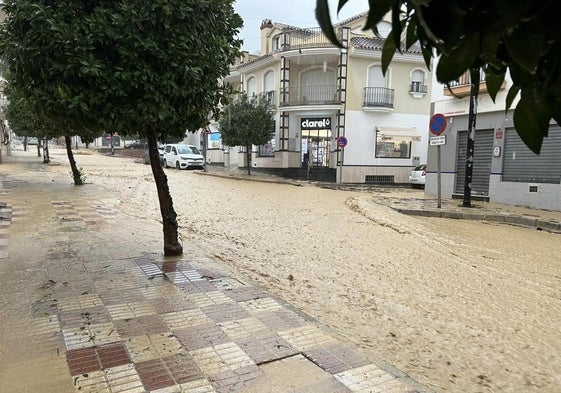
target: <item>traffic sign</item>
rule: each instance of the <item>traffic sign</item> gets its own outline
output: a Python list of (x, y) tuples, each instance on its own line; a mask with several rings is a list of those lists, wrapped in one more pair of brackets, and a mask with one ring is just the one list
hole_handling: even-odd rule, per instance
[(441, 136), (430, 137), (429, 140), (429, 144), (432, 146), (445, 145), (446, 143), (446, 137), (445, 135), (441, 135)]
[(338, 147), (343, 148), (347, 145), (348, 141), (346, 137), (342, 136), (340, 136), (336, 139), (337, 145)]
[(439, 135), (445, 130), (447, 125), (447, 121), (444, 115), (437, 113), (432, 116), (429, 123), (429, 128), (432, 134)]

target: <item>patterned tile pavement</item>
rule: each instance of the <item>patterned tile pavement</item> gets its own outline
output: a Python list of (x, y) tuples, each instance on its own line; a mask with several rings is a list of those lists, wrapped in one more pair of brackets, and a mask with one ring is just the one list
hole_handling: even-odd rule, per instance
[[(31, 327), (35, 340), (44, 342), (49, 350), (58, 339), (60, 353), (68, 369), (68, 383), (76, 392), (141, 393), (184, 393), (261, 392), (259, 386), (273, 386), (275, 375), (281, 370), (291, 370), (272, 391), (301, 393), (312, 392), (425, 392), (429, 391), (406, 376), (371, 359), (357, 348), (342, 341), (328, 330), (260, 288), (239, 277), (234, 277), (216, 261), (197, 256), (190, 259), (168, 260), (158, 256), (144, 255), (114, 262), (88, 259), (88, 253), (79, 254), (65, 247), (68, 236), (90, 230), (99, 232), (107, 222), (119, 219), (119, 212), (96, 200), (86, 203), (62, 198), (46, 202), (55, 223), (36, 235), (48, 237), (50, 231), (60, 236), (45, 254), (54, 256), (45, 269), (51, 278), (40, 288), (40, 299), (33, 303), (35, 322)], [(11, 206), (4, 204), (0, 206), (0, 259), (7, 250), (9, 225), (13, 216)], [(57, 261), (56, 255), (64, 255), (64, 261)]]
[[(84, 285), (77, 285), (72, 291), (60, 291), (52, 320), (44, 329), (61, 328), (69, 371), (77, 392), (228, 392), (243, 391), (264, 376), (262, 366), (298, 355), (332, 377), (331, 386), (336, 386), (333, 391), (350, 392), (421, 392), (407, 380), (393, 375), (372, 362), (356, 348), (341, 341), (311, 320), (256, 287), (237, 278), (223, 277), (217, 272), (212, 272), (212, 278), (196, 269), (187, 259), (168, 264), (145, 257), (131, 260), (129, 268), (145, 277), (135, 287), (123, 282), (121, 290), (116, 290), (107, 277), (91, 273), (92, 280), (85, 294)], [(56, 291), (58, 283), (48, 290)], [(163, 279), (154, 282), (154, 276)]]

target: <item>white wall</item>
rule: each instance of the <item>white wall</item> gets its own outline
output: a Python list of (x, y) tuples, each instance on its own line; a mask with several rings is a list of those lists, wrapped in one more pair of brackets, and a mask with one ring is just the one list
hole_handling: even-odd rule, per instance
[[(429, 115), (418, 115), (387, 113), (356, 111), (348, 111), (345, 126), (348, 143), (345, 149), (345, 165), (373, 165), (406, 166), (412, 165), (412, 157), (419, 156), (421, 163), (426, 163), (427, 158), (428, 138), (428, 129)], [(375, 126), (380, 126), (406, 128), (413, 128), (421, 134), (421, 141), (413, 141), (411, 148), (411, 158), (405, 159), (401, 159), (375, 158), (375, 149), (376, 135)]]

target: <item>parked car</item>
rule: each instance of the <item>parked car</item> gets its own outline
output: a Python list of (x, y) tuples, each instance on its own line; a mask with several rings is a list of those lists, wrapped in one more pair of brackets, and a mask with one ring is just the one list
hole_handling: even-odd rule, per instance
[(205, 161), (203, 156), (197, 147), (191, 145), (175, 144), (169, 144), (165, 146), (163, 163), (164, 167), (174, 167), (177, 169), (197, 168), (204, 169)]
[(412, 187), (423, 187), (423, 189), (425, 185), (426, 169), (427, 164), (423, 164), (416, 166), (411, 172), (409, 178), (409, 183), (410, 183)]
[(126, 144), (125, 148), (130, 149), (140, 149), (145, 147), (146, 145), (145, 143), (137, 140), (137, 141), (130, 142), (129, 144)]
[(27, 144), (30, 145), (37, 145), (39, 142), (37, 137), (27, 137)]

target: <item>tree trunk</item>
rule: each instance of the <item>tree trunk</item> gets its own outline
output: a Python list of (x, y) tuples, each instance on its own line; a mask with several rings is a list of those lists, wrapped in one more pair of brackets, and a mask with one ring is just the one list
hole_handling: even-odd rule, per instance
[(48, 144), (48, 140), (46, 137), (43, 142), (43, 163), (50, 163), (50, 158)]
[(25, 136), (24, 139), (23, 143), (24, 149), (24, 151), (27, 151), (27, 144), (28, 146), (27, 140), (27, 136)]
[(246, 147), (247, 160), (248, 170), (248, 175), (251, 175), (251, 145), (249, 145), (247, 146)]
[(37, 138), (37, 151), (38, 157), (41, 157), (41, 139), (39, 138)]
[(470, 72), (471, 87), (470, 94), (470, 100), (468, 118), (468, 134), (466, 158), (465, 177), (464, 184), (463, 207), (472, 207), (471, 203), (472, 185), (474, 158), (475, 136), (476, 127), (477, 105), (479, 86), (479, 69), (471, 69)]
[(111, 132), (110, 135), (111, 139), (110, 139), (111, 155), (115, 155), (114, 145), (113, 138), (113, 132)]
[(73, 178), (74, 182), (74, 185), (83, 185), (82, 173), (80, 171), (77, 167), (77, 166), (73, 155), (71, 143), (72, 144), (71, 138), (68, 134), (63, 137), (65, 138), (65, 142), (67, 154), (70, 164)]
[(173, 206), (173, 201), (170, 193), (166, 175), (160, 163), (159, 152), (157, 146), (156, 130), (148, 130), (147, 135), (150, 163), (157, 190), (163, 224), (164, 246), (164, 256), (182, 255), (183, 251), (182, 245), (178, 242), (178, 228), (177, 215)]

